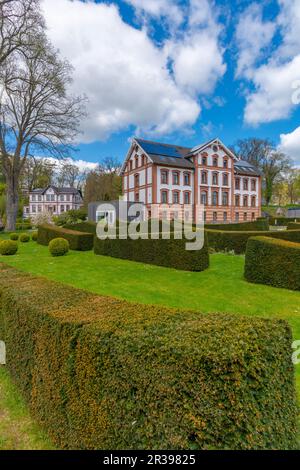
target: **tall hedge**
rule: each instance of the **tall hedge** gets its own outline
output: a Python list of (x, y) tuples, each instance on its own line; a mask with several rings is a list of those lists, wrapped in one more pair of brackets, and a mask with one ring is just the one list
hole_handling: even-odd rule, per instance
[(235, 231), (265, 231), (269, 230), (269, 224), (267, 219), (263, 218), (250, 222), (237, 223), (219, 224), (205, 224), (205, 228), (210, 229), (216, 230)]
[(256, 237), (248, 239), (245, 263), (245, 278), (249, 281), (259, 283), (295, 290), (300, 290), (300, 244), (264, 237)]
[(47, 224), (38, 226), (38, 236), (37, 241), (39, 244), (48, 246), (49, 242), (53, 239), (58, 238), (63, 238), (67, 240), (69, 244), (71, 250), (85, 251), (92, 250), (93, 246), (93, 234), (80, 232), (73, 230), (71, 230), (56, 226), (52, 225), (45, 225)]
[(290, 222), (287, 226), (287, 230), (300, 230), (300, 221), (298, 222)]
[(208, 242), (210, 248), (216, 251), (232, 251), (236, 254), (244, 254), (246, 251), (247, 242), (250, 237), (257, 236), (271, 237), (272, 238), (281, 239), (293, 242), (300, 243), (300, 230), (280, 231), (259, 231), (255, 232), (251, 231), (239, 232), (230, 231), (210, 230), (206, 230), (208, 237)]
[(273, 225), (282, 226), (286, 226), (291, 222), (300, 222), (300, 218), (276, 217), (276, 216), (274, 217), (270, 217), (269, 220), (269, 224), (275, 226)]
[(290, 328), (285, 321), (243, 317), (227, 314), (206, 314), (131, 303), (107, 297), (102, 297), (58, 283), (35, 277), (0, 264), (0, 313), (0, 333), (7, 346), (7, 366), (13, 378), (25, 397), (33, 415), (48, 432), (59, 448), (76, 449), (296, 449), (296, 404)]
[(170, 239), (141, 239), (133, 240), (129, 238), (125, 239), (107, 239), (103, 240), (95, 237), (94, 246), (94, 251), (96, 255), (101, 255), (108, 256), (140, 262), (183, 270), (190, 271), (203, 271), (209, 267), (209, 258), (207, 238), (205, 234), (203, 249), (191, 251), (186, 250), (186, 244), (191, 242), (185, 239), (174, 239), (173, 235)]
[(80, 232), (96, 234), (96, 229), (97, 225), (95, 222), (89, 221), (84, 221), (73, 224), (68, 224), (64, 225), (64, 228), (71, 230), (80, 231)]

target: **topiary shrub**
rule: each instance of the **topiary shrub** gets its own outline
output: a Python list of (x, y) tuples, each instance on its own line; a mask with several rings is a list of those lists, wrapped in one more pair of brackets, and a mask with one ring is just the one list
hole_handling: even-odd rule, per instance
[(69, 250), (69, 242), (66, 240), (62, 238), (55, 238), (49, 242), (49, 250), (52, 256), (56, 257), (65, 255)]
[(134, 303), (97, 295), (42, 278), (31, 276), (0, 263), (0, 336), (5, 342), (9, 358), (7, 368), (29, 405), (32, 414), (47, 430), (59, 449), (183, 449), (297, 449), (297, 411), (292, 354), (292, 335), (287, 321), (216, 313), (209, 314)]
[(52, 225), (40, 225), (38, 228), (38, 238), (37, 243), (48, 246), (51, 240), (57, 238), (64, 238), (69, 242), (69, 246), (71, 250), (84, 251), (92, 250), (93, 246), (94, 237), (92, 233), (85, 233), (67, 229), (59, 227)]
[(19, 235), (15, 233), (11, 233), (13, 234), (10, 234), (10, 240), (17, 241), (19, 239)]
[(38, 236), (38, 232), (33, 232), (31, 236), (32, 241), (37, 241)]
[(263, 237), (249, 238), (247, 244), (245, 266), (245, 278), (251, 282), (265, 284), (293, 290), (300, 290), (300, 244), (286, 241)]
[(18, 250), (18, 245), (16, 241), (10, 240), (4, 240), (0, 242), (0, 254), (4, 256), (7, 256), (16, 254)]
[(19, 238), (20, 242), (25, 243), (29, 242), (30, 241), (30, 237), (29, 235), (24, 233), (25, 234), (21, 234)]

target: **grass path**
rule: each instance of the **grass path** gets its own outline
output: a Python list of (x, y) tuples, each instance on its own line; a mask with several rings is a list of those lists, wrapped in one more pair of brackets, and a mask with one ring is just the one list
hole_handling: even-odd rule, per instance
[[(77, 252), (73, 251), (61, 258), (52, 258), (46, 248), (30, 241), (27, 245), (20, 243), (19, 251), (15, 256), (5, 257), (0, 256), (0, 260), (5, 262), (19, 269), (104, 295), (108, 295), (147, 304), (158, 304), (185, 309), (191, 309), (203, 312), (230, 312), (239, 315), (251, 315), (286, 319), (292, 327), (295, 340), (300, 338), (300, 293), (293, 291), (248, 283), (243, 279), (244, 257), (220, 254), (212, 255), (210, 268), (203, 273), (190, 273), (107, 257), (97, 256), (92, 252)], [(300, 398), (300, 364), (296, 368), (298, 395)]]

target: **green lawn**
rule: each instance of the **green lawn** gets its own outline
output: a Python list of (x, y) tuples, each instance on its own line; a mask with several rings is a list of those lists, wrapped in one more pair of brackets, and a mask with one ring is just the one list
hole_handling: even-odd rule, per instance
[[(83, 288), (101, 294), (108, 295), (144, 303), (160, 304), (175, 307), (193, 309), (202, 312), (230, 312), (239, 315), (254, 315), (264, 317), (274, 317), (286, 319), (292, 327), (295, 340), (300, 338), (300, 293), (286, 290), (248, 283), (243, 279), (244, 257), (221, 254), (211, 255), (211, 266), (207, 271), (200, 273), (185, 272), (106, 257), (97, 256), (92, 252), (69, 252), (66, 257), (52, 258), (49, 253), (47, 248), (32, 242), (26, 244), (19, 243), (19, 251), (15, 256), (5, 257), (0, 256), (0, 260), (22, 270), (66, 283), (76, 287)], [(300, 364), (296, 368), (298, 389), (300, 393)]]

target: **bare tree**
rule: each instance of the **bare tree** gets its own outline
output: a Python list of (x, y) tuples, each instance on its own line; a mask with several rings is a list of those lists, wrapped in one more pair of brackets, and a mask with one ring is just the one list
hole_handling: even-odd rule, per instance
[(44, 27), (44, 21), (39, 12), (39, 0), (0, 0), (0, 68), (8, 58), (13, 54), (18, 53), (23, 54), (28, 52), (28, 48), (35, 40), (35, 34)]
[(43, 187), (47, 186), (51, 184), (56, 165), (53, 161), (45, 158), (38, 158), (34, 156), (28, 156), (28, 157), (23, 167), (20, 184), (21, 184), (21, 189), (26, 191), (27, 193), (38, 187)]
[(84, 106), (80, 97), (69, 97), (67, 91), (72, 69), (68, 62), (61, 60), (44, 35), (40, 35), (36, 44), (31, 47), (30, 54), (17, 58), (12, 55), (1, 69), (0, 76), (2, 80), (2, 95), (0, 99), (0, 156), (7, 187), (7, 217), (6, 230), (14, 230), (18, 205), (18, 190), (20, 174), (29, 155), (42, 153), (59, 158), (67, 156), (75, 136), (78, 132), (79, 120), (83, 113)]
[(55, 180), (55, 183), (60, 187), (66, 186), (75, 188), (76, 187), (78, 176), (79, 178), (80, 171), (77, 165), (73, 164), (70, 160), (64, 160), (66, 161), (61, 161), (59, 166)]

